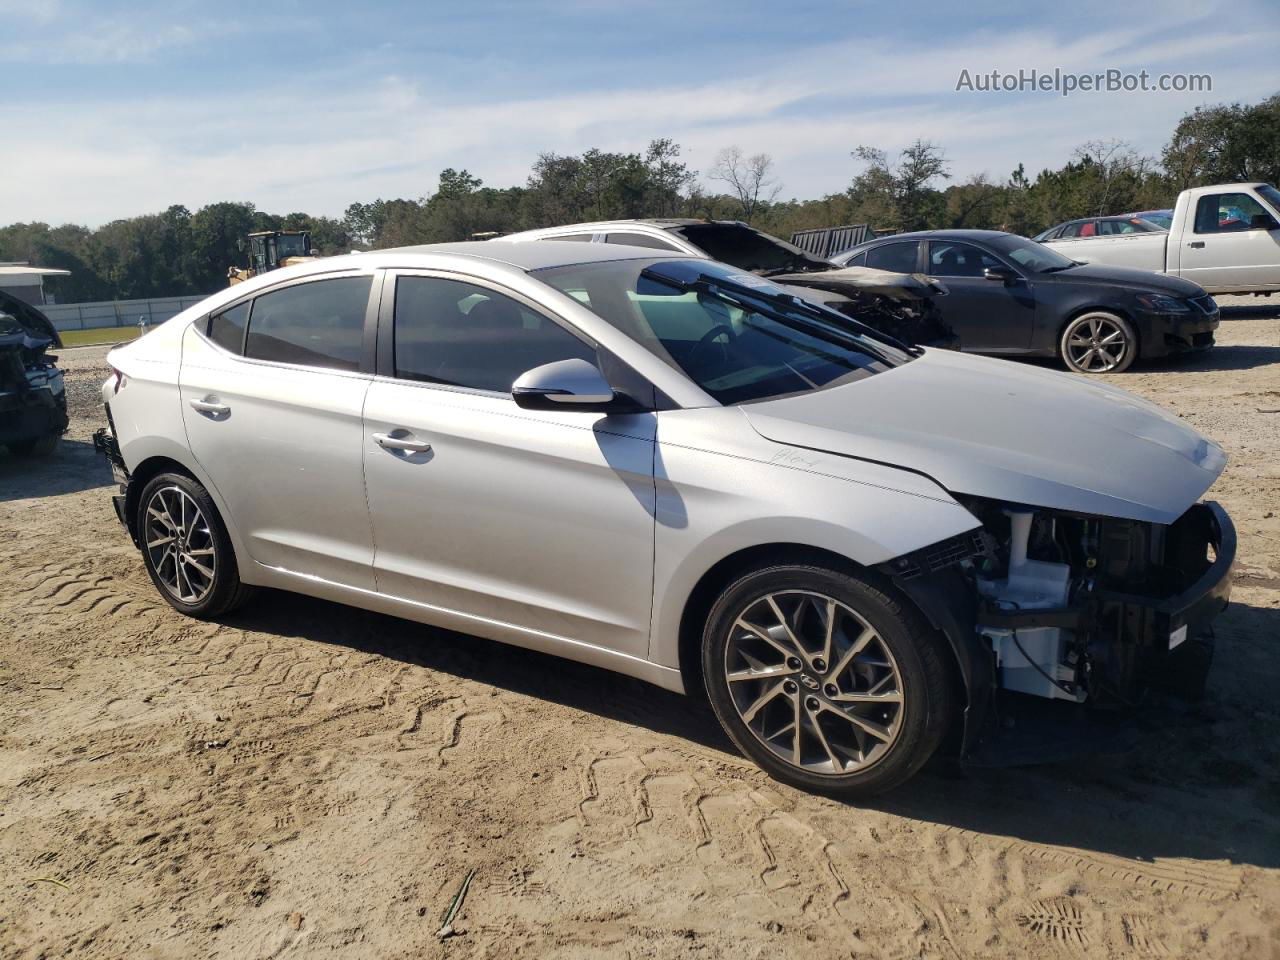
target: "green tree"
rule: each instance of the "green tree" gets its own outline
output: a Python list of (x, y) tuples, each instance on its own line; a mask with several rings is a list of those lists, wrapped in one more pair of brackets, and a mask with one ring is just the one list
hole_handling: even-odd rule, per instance
[(1225, 104), (1197, 108), (1180, 120), (1163, 152), (1162, 161), (1175, 190), (1215, 183), (1245, 181), (1264, 181), (1274, 184), (1280, 180), (1280, 92), (1255, 105)]

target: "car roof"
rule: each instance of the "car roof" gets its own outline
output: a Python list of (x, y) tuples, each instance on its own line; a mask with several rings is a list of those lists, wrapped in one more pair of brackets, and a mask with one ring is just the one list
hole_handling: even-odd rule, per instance
[(974, 240), (990, 240), (1013, 235), (1005, 231), (984, 230), (976, 229), (940, 229), (896, 234), (892, 234), (866, 241), (858, 246), (864, 246), (885, 241), (904, 240), (937, 239)]
[(738, 226), (753, 229), (743, 222), (735, 220), (713, 220), (693, 218), (637, 218), (564, 224), (518, 232), (502, 239), (533, 238), (561, 233), (596, 232), (606, 231), (612, 229), (622, 230), (648, 226), (663, 231), (667, 231), (686, 226)]
[(376, 259), (384, 266), (407, 264), (413, 257), (448, 255), (495, 261), (527, 271), (585, 263), (690, 256), (679, 252), (656, 251), (652, 248), (570, 241), (540, 244), (498, 240), (474, 241), (407, 246), (357, 253), (351, 256)]

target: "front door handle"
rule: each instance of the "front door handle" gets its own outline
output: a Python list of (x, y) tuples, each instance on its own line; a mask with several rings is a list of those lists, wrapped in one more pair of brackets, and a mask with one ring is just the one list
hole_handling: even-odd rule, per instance
[(212, 400), (190, 400), (190, 406), (198, 412), (216, 415), (224, 415), (229, 413), (230, 409), (228, 405)]
[(373, 440), (384, 449), (399, 450), (420, 453), (430, 452), (432, 448), (430, 443), (411, 439), (407, 437), (399, 437), (382, 433), (373, 433)]
[(1205, 248), (1205, 241), (1193, 241), (1189, 242), (1188, 246), (1192, 248)]

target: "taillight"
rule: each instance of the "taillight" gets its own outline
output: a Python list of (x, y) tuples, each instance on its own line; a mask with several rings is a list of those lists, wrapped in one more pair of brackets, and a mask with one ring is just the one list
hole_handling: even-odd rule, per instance
[(126, 380), (124, 373), (120, 369), (109, 363), (109, 367), (114, 377), (113, 393), (118, 393), (125, 384)]

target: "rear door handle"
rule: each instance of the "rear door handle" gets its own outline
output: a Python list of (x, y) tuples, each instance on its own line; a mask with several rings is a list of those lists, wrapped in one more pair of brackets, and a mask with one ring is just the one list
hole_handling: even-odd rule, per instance
[(216, 401), (206, 400), (190, 400), (190, 406), (196, 411), (210, 414), (221, 415), (229, 413), (230, 409), (228, 405)]
[(373, 433), (373, 440), (384, 449), (400, 450), (421, 453), (430, 452), (432, 448), (430, 443), (405, 437), (399, 437), (381, 433)]
[(1192, 248), (1205, 248), (1205, 241), (1193, 241), (1189, 242), (1188, 246)]

